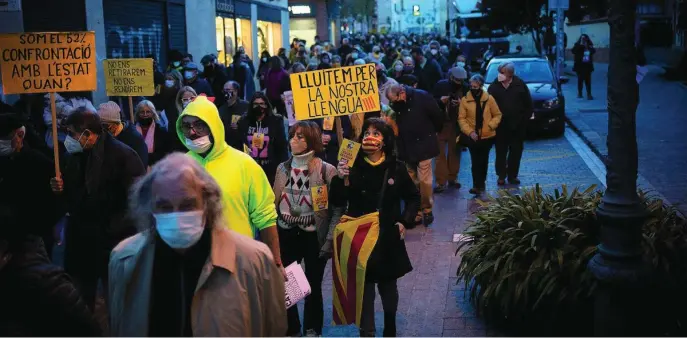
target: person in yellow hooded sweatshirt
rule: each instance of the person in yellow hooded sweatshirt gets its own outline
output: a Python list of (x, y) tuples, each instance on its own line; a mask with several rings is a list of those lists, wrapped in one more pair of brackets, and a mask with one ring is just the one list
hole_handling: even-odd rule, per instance
[(188, 155), (197, 160), (211, 175), (217, 182), (222, 191), (223, 197), (224, 213), (230, 228), (236, 232), (255, 239), (259, 232), (259, 238), (269, 247), (279, 268), (285, 276), (281, 261), (278, 234), (276, 226), (277, 215), (274, 202), (275, 198), (273, 191), (263, 170), (250, 156), (229, 146), (225, 141), (225, 130), (216, 106), (204, 96), (197, 96), (182, 112), (176, 123), (176, 129), (179, 139), (189, 150)]

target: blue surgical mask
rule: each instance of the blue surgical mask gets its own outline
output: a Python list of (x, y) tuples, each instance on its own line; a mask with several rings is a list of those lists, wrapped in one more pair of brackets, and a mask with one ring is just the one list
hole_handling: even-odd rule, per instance
[(156, 230), (164, 242), (174, 249), (186, 249), (197, 243), (201, 237), (204, 230), (204, 212), (200, 210), (198, 211), (176, 212), (155, 214), (153, 215), (156, 221)]
[(64, 145), (68, 153), (73, 154), (83, 152), (83, 147), (78, 140), (75, 139), (69, 135), (67, 135), (64, 142)]
[(194, 72), (190, 71), (185, 71), (184, 74), (184, 78), (187, 80), (189, 80), (193, 78), (194, 76)]

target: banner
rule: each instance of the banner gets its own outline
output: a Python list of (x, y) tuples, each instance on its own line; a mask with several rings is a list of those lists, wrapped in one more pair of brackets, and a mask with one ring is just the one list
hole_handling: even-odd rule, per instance
[(340, 223), (334, 229), (334, 245), (332, 262), (333, 294), (333, 320), (335, 325), (342, 325), (355, 324), (360, 327), (367, 262), (379, 237), (379, 213), (375, 212), (357, 218), (353, 218), (346, 215), (342, 216)]
[(151, 96), (155, 95), (155, 89), (153, 77), (153, 59), (108, 59), (103, 61), (103, 66), (105, 71), (106, 85), (106, 91), (108, 96)]
[(32, 33), (0, 34), (0, 70), (2, 74), (3, 89), (5, 94), (44, 93), (53, 92), (88, 91), (96, 90), (96, 60), (95, 37), (94, 32), (63, 32), (59, 33)]
[(327, 117), (333, 117), (377, 111), (381, 110), (377, 80), (376, 67), (372, 64), (326, 69), (290, 74), (293, 96), (293, 106), (296, 120), (316, 119)]

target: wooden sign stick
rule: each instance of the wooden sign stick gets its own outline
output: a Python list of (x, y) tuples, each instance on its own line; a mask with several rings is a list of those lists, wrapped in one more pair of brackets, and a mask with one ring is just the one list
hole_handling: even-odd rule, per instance
[(135, 123), (134, 114), (134, 110), (132, 96), (130, 96), (128, 97), (128, 101), (129, 107), (130, 117), (132, 124)]
[(50, 96), (50, 101), (52, 124), (52, 130), (53, 150), (54, 154), (55, 176), (57, 178), (61, 178), (61, 174), (59, 160), (59, 156), (58, 133), (57, 129), (56, 106), (56, 102), (55, 93), (51, 91)]

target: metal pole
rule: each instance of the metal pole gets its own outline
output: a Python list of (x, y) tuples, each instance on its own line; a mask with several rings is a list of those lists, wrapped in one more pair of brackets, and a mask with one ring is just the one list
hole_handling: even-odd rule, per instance
[(608, 78), (608, 140), (607, 189), (596, 213), (601, 223), (600, 242), (597, 254), (589, 261), (588, 268), (598, 281), (598, 286), (594, 300), (594, 336), (636, 336), (651, 335), (643, 331), (651, 328), (648, 311), (657, 311), (644, 303), (649, 300), (648, 287), (651, 275), (650, 266), (642, 260), (642, 226), (647, 214), (637, 193), (638, 155), (636, 132), (636, 111), (639, 99), (639, 92), (636, 80), (636, 56), (634, 24), (637, 0), (610, 0), (609, 20), (610, 32), (610, 50)]
[(564, 34), (564, 10), (561, 5), (556, 10), (556, 27), (557, 31), (556, 38), (556, 75), (558, 80), (563, 74), (563, 69), (565, 53), (565, 48), (564, 41), (565, 43)]

